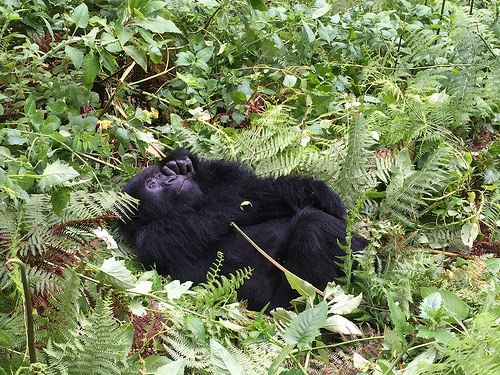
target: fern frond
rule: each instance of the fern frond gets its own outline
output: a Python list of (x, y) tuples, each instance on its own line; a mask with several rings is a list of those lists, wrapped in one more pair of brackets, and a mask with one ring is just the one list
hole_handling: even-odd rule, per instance
[(484, 212), (484, 223), (490, 228), (491, 236), (491, 241), (496, 241), (500, 240), (500, 188), (497, 188), (494, 192), (486, 197), (486, 200)]
[(222, 267), (223, 259), (223, 253), (218, 252), (216, 261), (207, 274), (207, 281), (198, 285), (195, 289), (198, 296), (196, 303), (201, 306), (213, 306), (220, 303), (224, 303), (235, 298), (237, 289), (241, 287), (245, 281), (250, 278), (252, 271), (249, 267), (237, 270), (228, 276), (222, 275), (219, 274)]
[(340, 172), (334, 183), (334, 188), (341, 196), (348, 207), (352, 207), (359, 198), (366, 190), (375, 186), (376, 182), (374, 177), (371, 173), (367, 173), (369, 160), (372, 154), (366, 150), (375, 142), (370, 133), (371, 128), (368, 121), (360, 119), (348, 127), (347, 137), (347, 146), (345, 155)]
[(195, 340), (178, 331), (172, 329), (168, 329), (168, 335), (163, 336), (164, 342), (164, 347), (167, 353), (175, 360), (182, 359), (186, 359), (186, 367), (188, 368), (197, 370), (197, 373), (208, 373), (211, 367), (210, 356), (210, 349), (205, 342)]
[(228, 342), (228, 350), (237, 360), (239, 364), (241, 364), (244, 369), (246, 374), (250, 374), (261, 375), (268, 374), (268, 369), (270, 368), (273, 361), (280, 352), (280, 346), (270, 342), (263, 342), (244, 345), (241, 349), (230, 342)]
[(110, 303), (97, 299), (95, 310), (86, 318), (80, 316), (77, 328), (70, 331), (72, 337), (70, 341), (56, 345), (54, 340), (48, 341), (55, 343), (45, 350), (48, 367), (52, 370), (63, 362), (68, 374), (116, 374), (133, 373), (132, 368), (127, 361), (128, 354), (132, 346), (133, 334), (132, 326), (126, 325), (118, 325), (114, 319)]
[(399, 222), (407, 226), (412, 227), (420, 215), (418, 209), (424, 207), (427, 203), (421, 198), (425, 195), (435, 192), (441, 188), (449, 175), (448, 168), (448, 162), (453, 154), (453, 150), (448, 147), (441, 147), (427, 157), (427, 159), (419, 170), (414, 170), (407, 150), (404, 149), (399, 152), (396, 158), (396, 164), (391, 177), (391, 181), (387, 187), (386, 192), (386, 197), (381, 205), (381, 213), (394, 221)]
[(492, 313), (483, 313), (474, 317), (468, 334), (460, 337), (445, 348), (442, 354), (440, 362), (429, 365), (422, 366), (418, 373), (423, 374), (462, 374), (495, 374), (500, 372), (500, 361), (498, 361), (498, 354), (500, 351), (500, 326), (496, 314)]
[[(18, 257), (27, 264), (31, 282), (35, 282), (36, 290), (43, 291), (60, 273), (60, 265), (76, 263), (77, 259), (73, 254), (90, 249), (89, 240), (96, 236), (91, 232), (99, 226), (103, 226), (105, 219), (114, 218), (122, 214), (132, 211), (137, 202), (125, 194), (112, 192), (106, 193), (90, 193), (80, 191), (71, 194), (69, 205), (58, 215), (52, 211), (52, 207), (49, 195), (42, 194), (30, 195), (30, 204), (25, 204), (18, 207), (16, 216), (13, 210), (6, 210), (0, 214), (0, 240), (2, 244), (2, 251), (5, 258)], [(0, 288), (8, 282), (6, 267), (0, 267)]]

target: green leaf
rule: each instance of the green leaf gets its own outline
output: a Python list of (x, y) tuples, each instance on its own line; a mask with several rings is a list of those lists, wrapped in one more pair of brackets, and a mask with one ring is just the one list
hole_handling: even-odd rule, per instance
[(471, 308), (459, 297), (454, 293), (450, 291), (442, 289), (431, 287), (423, 287), (420, 289), (422, 297), (426, 298), (430, 295), (434, 293), (439, 293), (442, 299), (442, 306), (446, 311), (447, 315), (455, 318), (459, 321), (465, 320), (469, 315)]
[(145, 51), (139, 49), (133, 46), (124, 46), (123, 49), (127, 55), (129, 55), (135, 62), (141, 66), (144, 71), (147, 71), (147, 59)]
[(116, 35), (118, 38), (119, 43), (123, 46), (124, 45), (132, 38), (134, 34), (134, 30), (130, 27), (125, 27), (121, 25), (117, 24), (119, 25), (115, 25), (115, 29)]
[(393, 297), (387, 293), (387, 299), (390, 312), (390, 316), (396, 332), (397, 332), (400, 340), (404, 342), (404, 336), (413, 332), (415, 328), (407, 322), (405, 315), (402, 309), (395, 303)]
[(193, 294), (194, 292), (189, 290), (191, 287), (193, 283), (191, 281), (187, 281), (181, 284), (179, 280), (173, 280), (173, 281), (166, 285), (164, 289), (167, 294), (167, 298), (173, 300), (180, 298), (182, 295), (189, 294)]
[(313, 286), (308, 282), (289, 272), (285, 272), (285, 275), (290, 286), (295, 290), (302, 296), (306, 296), (313, 297), (317, 294)]
[(290, 345), (286, 345), (274, 359), (269, 369), (268, 370), (268, 375), (273, 375), (278, 374), (278, 370), (281, 364), (285, 359), (292, 351), (295, 347), (295, 345), (293, 344), (288, 344)]
[(195, 61), (195, 57), (193, 53), (189, 51), (185, 51), (187, 52), (179, 52), (177, 55), (177, 59), (175, 65), (178, 66), (188, 66), (192, 65)]
[(70, 199), (70, 189), (64, 187), (60, 187), (52, 192), (50, 201), (52, 205), (53, 211), (57, 214), (61, 213), (62, 211), (67, 205)]
[(461, 231), (461, 237), (463, 244), (471, 248), (473, 245), (474, 240), (476, 239), (479, 233), (479, 225), (476, 223), (471, 222), (467, 222), (462, 226)]
[(100, 69), (100, 65), (98, 57), (92, 52), (84, 57), (82, 65), (83, 67), (83, 82), (84, 86), (88, 88), (92, 88), (95, 79), (99, 73)]
[(288, 75), (288, 74), (284, 76), (283, 84), (284, 86), (290, 88), (294, 87), (297, 81), (297, 77), (293, 75)]
[(191, 87), (196, 87), (200, 86), (200, 82), (198, 81), (196, 77), (189, 73), (184, 75), (178, 72), (176, 72), (177, 78), (178, 78)]
[(65, 52), (67, 56), (68, 56), (75, 67), (75, 68), (79, 69), (82, 65), (84, 57), (84, 53), (79, 49), (70, 46), (66, 46), (65, 48)]
[(354, 323), (340, 315), (334, 315), (327, 318), (326, 323), (321, 327), (330, 331), (347, 335), (360, 335), (363, 333), (359, 329)]
[(317, 0), (311, 12), (311, 18), (316, 19), (321, 17), (330, 11), (331, 7), (331, 5), (324, 0)]
[(125, 260), (118, 260), (112, 256), (104, 261), (101, 267), (101, 272), (105, 275), (103, 275), (106, 280), (116, 287), (122, 290), (133, 288), (135, 286), (136, 280), (132, 274), (130, 270), (125, 267)]
[(196, 60), (202, 61), (206, 63), (210, 60), (213, 54), (214, 50), (214, 48), (212, 47), (206, 47), (196, 53)]
[(26, 100), (24, 106), (24, 113), (29, 117), (33, 116), (36, 110), (36, 102), (33, 94), (30, 94)]
[(302, 350), (311, 348), (314, 340), (320, 333), (320, 328), (325, 325), (327, 318), (327, 303), (323, 301), (312, 308), (307, 309), (299, 314), (296, 318), (293, 319), (290, 325), (284, 333), (283, 337), (288, 344), (295, 344)]
[(47, 165), (43, 172), (42, 176), (39, 181), (38, 184), (41, 189), (47, 189), (61, 184), (66, 181), (73, 179), (79, 176), (79, 173), (72, 167), (62, 163), (60, 160), (57, 160), (53, 163)]
[(303, 20), (302, 19), (302, 24), (307, 36), (308, 40), (309, 44), (310, 43), (314, 42), (315, 38), (314, 32), (312, 30), (307, 23)]
[(196, 339), (197, 340), (204, 341), (206, 336), (206, 331), (202, 320), (199, 318), (192, 315), (190, 315), (186, 317), (185, 322), (185, 326), (188, 330), (192, 332), (192, 333)]
[(265, 12), (266, 11), (269, 9), (267, 7), (262, 0), (249, 0), (250, 3), (253, 9), (254, 9)]
[(186, 359), (181, 359), (173, 361), (165, 356), (151, 355), (144, 358), (144, 364), (146, 368), (145, 375), (183, 375), (185, 372)]
[(154, 19), (148, 19), (142, 20), (136, 24), (142, 27), (155, 33), (173, 33), (182, 34), (182, 32), (172, 21), (164, 19), (163, 17), (157, 15)]
[[(4, 142), (8, 145), (23, 145), (27, 143), (28, 139), (28, 138), (22, 136), (20, 131), (16, 129), (4, 129), (3, 132), (6, 136), (6, 138)], [(0, 131), (0, 134), (3, 136), (2, 131)]]
[(75, 24), (76, 28), (85, 28), (88, 24), (89, 18), (89, 14), (87, 4), (83, 3), (74, 9), (70, 16), (70, 18)]
[(362, 293), (356, 296), (345, 294), (343, 291), (337, 295), (333, 299), (333, 305), (330, 301), (331, 306), (329, 308), (329, 313), (334, 314), (342, 314), (340, 315), (348, 314), (355, 310), (358, 307), (362, 300)]
[(213, 374), (218, 375), (244, 375), (244, 370), (242, 366), (238, 361), (228, 350), (215, 340), (211, 338), (210, 343), (210, 360), (212, 364), (213, 368)]

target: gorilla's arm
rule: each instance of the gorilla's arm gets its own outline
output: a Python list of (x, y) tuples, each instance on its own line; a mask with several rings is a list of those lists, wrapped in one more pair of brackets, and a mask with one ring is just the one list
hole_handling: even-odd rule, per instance
[(220, 196), (224, 194), (233, 195), (238, 194), (248, 183), (248, 179), (255, 179), (257, 178), (252, 170), (246, 166), (238, 162), (225, 161), (219, 160), (209, 160), (201, 159), (194, 155), (185, 149), (177, 149), (168, 155), (165, 159), (160, 162), (160, 166), (163, 173), (167, 175), (176, 174), (187, 174), (192, 173), (194, 179), (206, 193), (214, 194)]
[(212, 222), (203, 214), (188, 214), (183, 217), (161, 218), (139, 227), (133, 233), (130, 241), (136, 250), (139, 260), (147, 267), (155, 265), (160, 274), (170, 274), (174, 279), (190, 280), (196, 283), (202, 282), (205, 278), (206, 272), (215, 259), (215, 253), (212, 253), (207, 244), (216, 237), (223, 228), (216, 228), (216, 223)]
[(346, 209), (339, 196), (329, 188), (327, 184), (322, 181), (313, 179), (309, 177), (293, 176), (278, 178), (275, 182), (277, 185), (276, 189), (281, 192), (288, 201), (295, 207), (299, 209), (310, 207), (316, 208), (341, 220), (345, 220)]

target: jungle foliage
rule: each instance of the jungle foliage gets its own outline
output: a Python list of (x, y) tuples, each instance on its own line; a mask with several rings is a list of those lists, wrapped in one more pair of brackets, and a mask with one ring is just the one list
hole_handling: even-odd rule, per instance
[[(312, 0), (297, 2), (286, 0), (69, 0), (7, 0), (0, 3), (0, 374), (213, 374), (491, 374), (500, 372), (499, 282), (500, 262), (500, 140), (500, 5), (498, 1)], [(245, 268), (228, 277), (221, 275), (222, 253), (207, 275), (207, 283), (195, 286), (143, 270), (113, 227), (113, 220), (137, 203), (118, 190), (139, 169), (180, 145), (206, 157), (240, 160), (264, 176), (304, 173), (323, 179), (341, 195), (349, 209), (349, 229), (368, 238), (371, 244), (361, 255), (348, 252), (342, 264), (347, 277), (328, 286), (322, 297), (300, 279), (291, 281), (302, 293), (290, 310), (278, 309), (269, 316), (247, 310), (236, 298), (238, 288), (252, 273)]]

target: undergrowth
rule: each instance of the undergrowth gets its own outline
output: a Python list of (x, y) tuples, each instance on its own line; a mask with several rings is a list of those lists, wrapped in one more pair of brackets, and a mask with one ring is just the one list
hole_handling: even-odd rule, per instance
[[(305, 374), (491, 374), (499, 372), (500, 329), (498, 322), (500, 195), (499, 191), (500, 13), (499, 2), (423, 1), (277, 1), (91, 0), (84, 2), (50, 0), (31, 2), (15, 0), (0, 3), (0, 348), (0, 374), (125, 374), (129, 373), (162, 374)], [(222, 253), (208, 274), (206, 283), (195, 286), (143, 270), (112, 224), (138, 203), (117, 191), (138, 170), (180, 145), (204, 157), (240, 160), (264, 177), (303, 173), (325, 180), (343, 199), (349, 209), (348, 230), (366, 237), (371, 244), (360, 254), (352, 254), (347, 246), (342, 266), (346, 276), (317, 296), (312, 287), (297, 280), (301, 294), (289, 310), (277, 309), (270, 316), (246, 310), (236, 291), (251, 275), (251, 269), (242, 269), (229, 276), (219, 275)]]

